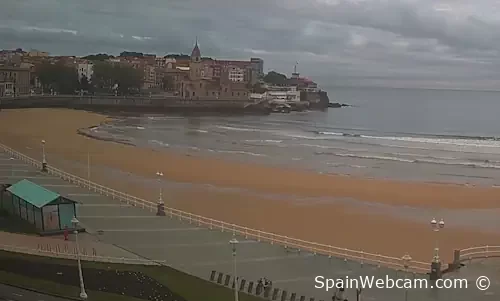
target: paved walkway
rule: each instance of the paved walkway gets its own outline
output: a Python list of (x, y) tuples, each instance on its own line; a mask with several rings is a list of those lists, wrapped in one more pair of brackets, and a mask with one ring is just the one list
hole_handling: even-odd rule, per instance
[[(31, 250), (36, 250), (42, 255), (47, 255), (57, 257), (61, 255), (69, 254), (74, 255), (77, 249), (74, 239), (74, 235), (70, 235), (68, 241), (65, 241), (63, 237), (42, 237), (38, 236), (17, 234), (4, 232), (0, 232), (0, 245), (6, 245), (10, 247), (19, 248), (20, 253), (25, 249), (26, 251)], [(117, 260), (123, 258), (131, 258), (135, 259), (140, 257), (113, 245), (96, 241), (93, 236), (86, 234), (79, 234), (79, 240), (80, 254), (89, 256), (110, 257), (116, 258)]]
[[(202, 228), (167, 217), (158, 217), (148, 210), (126, 205), (55, 178), (40, 173), (33, 168), (15, 160), (11, 161), (0, 153), (0, 182), (12, 182), (25, 178), (79, 202), (77, 209), (79, 218), (86, 228), (103, 242), (112, 243), (149, 258), (159, 260), (165, 260), (172, 266), (205, 279), (209, 277), (210, 271), (215, 270), (230, 274), (232, 270), (231, 248), (228, 242), (232, 237), (231, 233)], [(366, 276), (400, 278), (405, 276), (393, 270), (371, 266), (324, 256), (316, 256), (306, 252), (298, 253), (279, 246), (248, 240), (243, 237), (237, 237), (240, 242), (238, 246), (238, 275), (250, 281), (254, 281), (264, 276), (272, 280), (275, 286), (307, 297), (316, 297), (316, 300), (331, 300), (332, 293), (314, 288), (316, 276), (320, 275), (331, 278)], [(422, 289), (410, 291), (408, 301), (423, 301), (434, 300), (445, 301), (493, 300), (492, 294), (500, 294), (500, 283), (494, 283), (488, 292), (481, 292), (474, 288), (474, 273), (468, 274), (468, 268), (460, 271), (460, 276), (472, 278), (469, 289), (452, 289), (444, 290)], [(400, 289), (378, 289), (374, 288), (363, 291), (363, 300), (397, 301), (404, 300), (404, 291)], [(349, 300), (356, 300), (355, 293), (352, 288), (348, 293)], [(495, 279), (499, 279), (497, 275), (490, 275)], [(16, 173), (11, 173), (12, 168)]]

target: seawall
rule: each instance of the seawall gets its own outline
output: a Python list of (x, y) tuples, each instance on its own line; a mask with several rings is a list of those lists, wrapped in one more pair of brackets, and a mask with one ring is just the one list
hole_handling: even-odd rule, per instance
[(185, 100), (173, 97), (168, 98), (140, 97), (106, 96), (81, 96), (65, 95), (47, 96), (35, 95), (37, 96), (9, 97), (0, 98), (0, 109), (39, 108), (65, 108), (104, 112), (152, 113), (176, 113), (185, 114), (194, 113), (245, 114), (268, 114), (271, 112), (265, 103), (257, 104), (243, 101), (225, 100)]

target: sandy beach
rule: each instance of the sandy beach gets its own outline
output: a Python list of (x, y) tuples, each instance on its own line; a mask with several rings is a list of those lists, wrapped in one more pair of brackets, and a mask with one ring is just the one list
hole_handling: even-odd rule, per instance
[[(371, 211), (369, 204), (388, 206), (392, 208), (424, 208), (434, 213), (438, 219), (440, 212), (458, 210), (497, 208), (499, 191), (495, 188), (382, 180), (319, 174), (312, 172), (228, 161), (221, 158), (210, 158), (166, 151), (161, 151), (87, 138), (77, 134), (77, 130), (97, 125), (108, 120), (107, 116), (80, 111), (47, 109), (31, 109), (27, 110), (4, 110), (0, 112), (0, 142), (26, 154), (41, 160), (41, 140), (45, 139), (48, 163), (67, 171), (85, 177), (85, 169), (75, 167), (71, 162), (87, 163), (87, 153), (91, 153), (91, 167), (101, 166), (152, 179), (158, 170), (163, 171), (165, 179), (181, 182), (238, 188), (258, 193), (307, 197), (351, 198), (369, 205), (361, 206), (347, 202), (321, 202), (299, 203), (283, 198), (268, 199), (254, 194), (232, 191), (209, 190), (197, 188), (166, 194), (166, 205), (217, 219), (267, 231), (341, 247), (398, 257), (408, 253), (415, 259), (430, 262), (435, 238), (429, 224), (407, 219), (403, 216), (382, 214), (378, 211)], [(447, 226), (440, 236), (440, 245), (444, 259), (450, 260), (453, 249), (481, 245), (493, 245), (500, 237), (497, 233), (470, 229), (448, 220)], [(138, 182), (131, 183), (93, 172), (91, 180), (153, 201), (156, 197), (155, 192)]]

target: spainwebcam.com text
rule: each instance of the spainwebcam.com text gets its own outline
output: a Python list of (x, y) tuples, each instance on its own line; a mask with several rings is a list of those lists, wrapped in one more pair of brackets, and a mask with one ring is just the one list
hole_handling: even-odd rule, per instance
[[(336, 279), (326, 278), (322, 276), (315, 276), (315, 288), (320, 289), (324, 289), (327, 291), (333, 290), (341, 288), (348, 289), (352, 288), (357, 289), (383, 288), (418, 289), (434, 288), (443, 289), (449, 289), (451, 288), (464, 289), (468, 288), (468, 281), (465, 279), (441, 279), (434, 281), (430, 281), (426, 279), (393, 279), (386, 275), (385, 277), (366, 276), (352, 277), (354, 278), (348, 277)], [(481, 275), (476, 282), (476, 287), (481, 290), (485, 290), (489, 288), (489, 279)]]

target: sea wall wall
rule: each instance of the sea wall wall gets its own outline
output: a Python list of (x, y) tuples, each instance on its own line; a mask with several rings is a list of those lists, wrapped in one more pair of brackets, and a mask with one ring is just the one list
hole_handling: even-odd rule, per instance
[(174, 97), (163, 98), (147, 97), (100, 96), (67, 96), (63, 95), (51, 96), (42, 96), (11, 97), (0, 98), (0, 108), (6, 109), (27, 108), (66, 108), (81, 109), (97, 111), (115, 111), (151, 113), (186, 112), (206, 112), (229, 113), (245, 113), (268, 114), (269, 110), (265, 104), (256, 104), (239, 100), (186, 100)]

